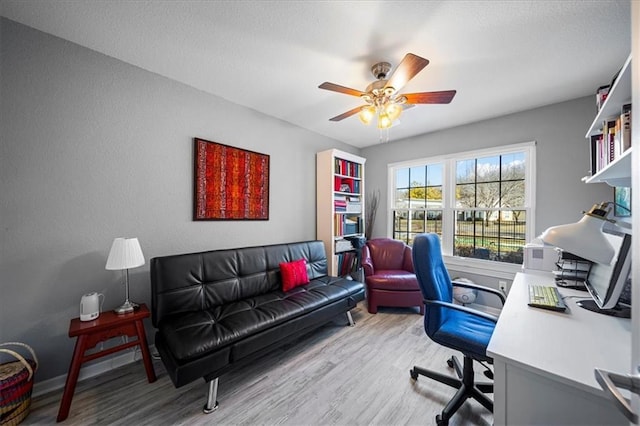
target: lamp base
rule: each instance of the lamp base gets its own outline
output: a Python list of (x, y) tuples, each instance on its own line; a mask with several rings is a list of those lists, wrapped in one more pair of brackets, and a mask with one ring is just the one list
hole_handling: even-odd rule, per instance
[(124, 304), (114, 309), (115, 313), (120, 315), (129, 313), (133, 312), (138, 309), (139, 309), (139, 305), (135, 303), (131, 302), (127, 300)]

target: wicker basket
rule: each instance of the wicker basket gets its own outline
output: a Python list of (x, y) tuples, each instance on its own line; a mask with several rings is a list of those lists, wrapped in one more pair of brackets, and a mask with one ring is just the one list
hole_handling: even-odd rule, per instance
[(0, 425), (8, 425), (13, 426), (19, 424), (29, 414), (33, 384), (33, 376), (37, 368), (38, 362), (35, 353), (31, 347), (25, 344), (17, 342), (0, 343), (0, 346), (20, 346), (25, 348), (31, 353), (32, 359), (26, 359), (18, 353), (9, 349), (0, 348), (0, 352), (8, 354), (18, 361), (0, 363)]

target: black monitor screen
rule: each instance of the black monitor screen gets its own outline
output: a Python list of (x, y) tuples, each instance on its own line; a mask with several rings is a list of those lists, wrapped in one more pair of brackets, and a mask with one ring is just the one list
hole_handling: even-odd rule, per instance
[(631, 235), (627, 234), (619, 234), (605, 233), (605, 236), (609, 241), (615, 250), (615, 255), (611, 263), (607, 264), (597, 263), (593, 263), (586, 282), (587, 288), (592, 297), (600, 309), (610, 309), (616, 306), (629, 276), (631, 261)]

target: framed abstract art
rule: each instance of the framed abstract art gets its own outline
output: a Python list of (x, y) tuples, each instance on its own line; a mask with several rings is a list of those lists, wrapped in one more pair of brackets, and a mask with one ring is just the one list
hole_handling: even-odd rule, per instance
[(631, 216), (631, 188), (627, 187), (614, 187), (614, 216), (619, 217), (626, 217)]
[(195, 159), (194, 178), (194, 220), (269, 220), (269, 169), (270, 159), (269, 155), (258, 153), (194, 137), (194, 155)]

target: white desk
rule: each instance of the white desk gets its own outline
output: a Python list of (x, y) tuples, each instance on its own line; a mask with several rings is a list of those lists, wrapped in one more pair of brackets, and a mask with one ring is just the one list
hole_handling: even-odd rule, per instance
[[(617, 372), (629, 372), (631, 365), (631, 323), (629, 319), (621, 319), (588, 311), (576, 305), (577, 299), (569, 297), (564, 300), (568, 308), (565, 313), (528, 307), (528, 284), (555, 285), (552, 273), (518, 273), (514, 281), (487, 350), (494, 360), (494, 425), (629, 425), (628, 421), (603, 393), (594, 376), (595, 367)], [(590, 297), (586, 292), (559, 288), (562, 296)]]

